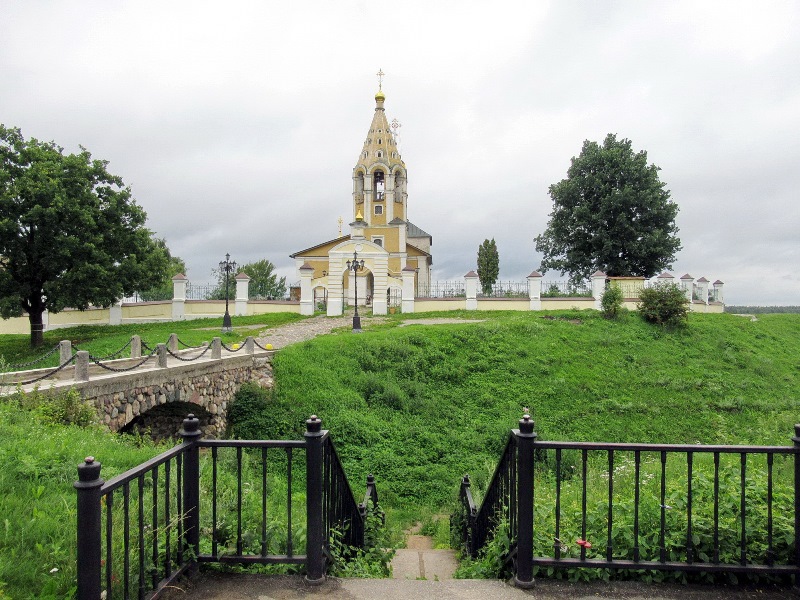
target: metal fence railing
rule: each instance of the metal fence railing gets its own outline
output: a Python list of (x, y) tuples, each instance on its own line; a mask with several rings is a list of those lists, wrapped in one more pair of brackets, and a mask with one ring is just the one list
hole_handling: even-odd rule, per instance
[[(77, 600), (154, 597), (181, 575), (192, 575), (200, 563), (283, 564), (304, 565), (309, 581), (321, 581), (331, 555), (329, 546), (333, 530), (343, 533), (346, 545), (362, 548), (368, 503), (378, 501), (374, 478), (368, 477), (364, 502), (357, 503), (329, 436), (316, 416), (309, 419), (304, 440), (222, 440), (202, 439), (198, 419), (191, 415), (183, 423), (181, 444), (106, 482), (100, 478), (101, 464), (91, 457), (78, 467), (77, 500), (78, 562)], [(210, 449), (201, 460), (200, 448)]]
[(568, 297), (592, 297), (592, 290), (591, 286), (588, 282), (574, 283), (567, 281), (543, 281), (541, 288), (541, 298)]
[(505, 528), (512, 543), (506, 559), (518, 582), (531, 582), (536, 570), (579, 568), (667, 571), (691, 573), (800, 576), (800, 425), (795, 426), (794, 446), (673, 445), (552, 441), (537, 441), (533, 421), (526, 415), (512, 435), (480, 507), (473, 500), (468, 477), (461, 484), (461, 533), (466, 550), (474, 556), (499, 526)]
[(417, 298), (443, 298), (466, 297), (466, 287), (464, 281), (436, 281), (426, 285), (422, 283), (418, 286), (417, 293)]

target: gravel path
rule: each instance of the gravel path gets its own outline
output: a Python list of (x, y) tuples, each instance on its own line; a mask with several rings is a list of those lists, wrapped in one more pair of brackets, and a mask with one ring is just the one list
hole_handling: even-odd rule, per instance
[[(262, 330), (256, 337), (259, 344), (263, 346), (270, 343), (275, 350), (292, 344), (308, 340), (320, 335), (328, 334), (337, 329), (346, 330), (352, 328), (352, 316), (329, 317), (322, 315), (270, 329)], [(477, 323), (483, 320), (474, 320), (450, 318), (439, 318), (417, 319), (403, 319), (399, 326)], [(378, 324), (385, 323), (388, 319), (383, 317), (361, 316), (362, 331)]]
[[(320, 335), (328, 334), (337, 329), (345, 330), (352, 327), (352, 316), (331, 317), (323, 316), (317, 316), (304, 320), (261, 331), (257, 336), (257, 342), (263, 346), (270, 343), (275, 350), (292, 344), (308, 340)], [(386, 319), (378, 317), (361, 317), (362, 330), (367, 329), (376, 324), (383, 323)]]

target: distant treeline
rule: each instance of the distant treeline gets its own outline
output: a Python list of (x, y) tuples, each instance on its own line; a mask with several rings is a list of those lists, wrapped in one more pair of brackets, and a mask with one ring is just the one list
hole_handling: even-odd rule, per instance
[(725, 312), (737, 314), (754, 314), (777, 313), (800, 313), (800, 306), (725, 306)]

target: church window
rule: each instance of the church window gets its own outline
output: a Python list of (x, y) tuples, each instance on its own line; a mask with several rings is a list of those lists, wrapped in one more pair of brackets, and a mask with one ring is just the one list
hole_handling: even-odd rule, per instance
[(375, 215), (382, 215), (383, 213), (383, 206), (381, 205), (375, 205), (374, 209)]
[(365, 158), (366, 159), (368, 155), (369, 154), (365, 151), (363, 154), (363, 158)]
[(381, 158), (383, 157), (383, 153), (380, 151), (378, 151), (377, 154), (377, 158)]
[(371, 241), (379, 246), (383, 247), (384, 243), (384, 239), (383, 236), (372, 236), (372, 237)]
[[(385, 193), (385, 186), (384, 173), (381, 171), (376, 171), (374, 175), (374, 179), (376, 194), (376, 201), (383, 201)], [(381, 153), (379, 151), (378, 155), (379, 159), (381, 157)]]
[(382, 144), (382, 140), (380, 137), (378, 140), (378, 144), (380, 145)]

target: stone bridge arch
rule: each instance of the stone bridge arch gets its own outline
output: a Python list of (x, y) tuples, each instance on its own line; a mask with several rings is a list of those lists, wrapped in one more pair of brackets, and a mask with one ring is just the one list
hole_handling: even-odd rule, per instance
[(213, 414), (198, 404), (177, 400), (154, 406), (136, 416), (119, 430), (119, 433), (126, 434), (139, 435), (159, 441), (171, 438), (176, 439), (180, 437), (179, 432), (182, 427), (183, 420), (191, 413), (199, 419), (201, 429), (205, 437), (217, 437), (218, 433)]

